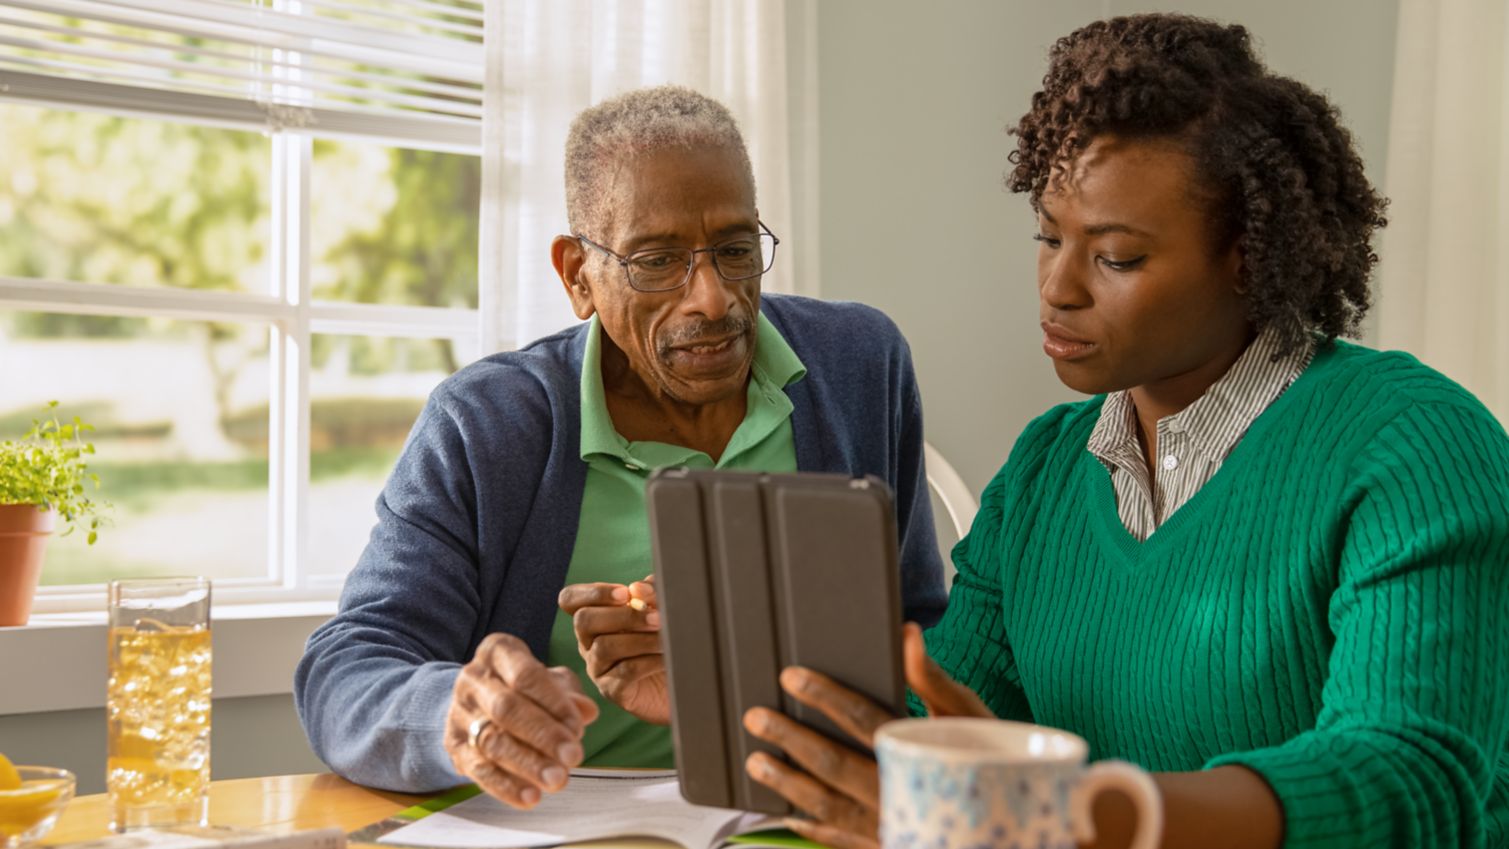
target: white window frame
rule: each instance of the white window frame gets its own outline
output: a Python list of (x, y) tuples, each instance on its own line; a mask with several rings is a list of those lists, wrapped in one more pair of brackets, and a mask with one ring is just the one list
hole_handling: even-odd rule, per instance
[[(316, 333), (453, 340), (463, 349), (486, 354), (499, 349), (498, 323), (482, 319), (502, 298), (494, 275), (479, 275), (478, 309), (468, 309), (314, 301), (310, 296), (309, 193), (313, 138), (306, 134), (280, 130), (271, 134), (269, 273), (273, 276), (267, 293), (186, 290), (0, 276), (0, 307), (8, 310), (207, 321), (260, 321), (270, 326), (268, 564), (261, 577), (216, 579), (216, 604), (327, 601), (337, 597), (345, 574), (313, 575), (308, 561), (310, 466), (310, 340)], [(44, 614), (103, 609), (105, 584), (38, 587), (34, 611)], [(363, 133), (361, 142), (480, 155), (480, 145), (423, 144)], [(101, 110), (124, 115), (200, 125), (218, 125), (169, 111)], [(28, 99), (13, 102), (60, 109)]]

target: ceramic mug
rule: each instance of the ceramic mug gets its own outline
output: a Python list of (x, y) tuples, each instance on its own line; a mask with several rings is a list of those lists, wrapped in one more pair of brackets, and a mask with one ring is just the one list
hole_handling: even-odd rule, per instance
[(1155, 849), (1162, 837), (1162, 800), (1149, 774), (1126, 762), (1106, 761), (1086, 767), (1088, 745), (1082, 738), (1060, 730), (1031, 724), (979, 718), (917, 718), (892, 721), (877, 730), (875, 745), (881, 776), (881, 840), (885, 849), (1071, 849), (1094, 838), (1090, 812), (1094, 798), (1105, 789), (1121, 790), (1133, 801), (1139, 815), (1132, 849)]

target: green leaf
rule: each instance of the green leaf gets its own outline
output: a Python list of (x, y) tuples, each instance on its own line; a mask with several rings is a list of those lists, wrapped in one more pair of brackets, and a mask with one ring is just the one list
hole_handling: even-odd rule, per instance
[[(86, 494), (85, 481), (91, 481), (97, 489), (100, 484), (98, 475), (89, 471), (84, 458), (95, 454), (94, 445), (83, 443), (78, 434), (93, 428), (75, 416), (71, 424), (63, 425), (55, 415), (45, 421), (34, 418), (32, 426), (21, 439), (0, 442), (0, 504), (31, 504), (56, 511), (64, 524), (58, 536), (65, 536), (74, 531), (77, 524), (87, 523), (92, 542), (101, 523), (101, 512), (110, 509), (109, 503), (92, 501)], [(47, 403), (49, 412), (57, 407), (56, 401)]]

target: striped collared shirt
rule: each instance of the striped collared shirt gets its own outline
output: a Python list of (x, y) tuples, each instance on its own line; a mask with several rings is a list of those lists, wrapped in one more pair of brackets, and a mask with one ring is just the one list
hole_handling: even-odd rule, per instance
[(1211, 479), (1256, 419), (1299, 377), (1313, 357), (1314, 346), (1305, 346), (1273, 361), (1280, 340), (1272, 330), (1263, 330), (1232, 367), (1189, 407), (1156, 423), (1157, 473), (1150, 476), (1139, 440), (1134, 404), (1127, 390), (1108, 394), (1088, 442), (1088, 450), (1108, 468), (1114, 487), (1120, 520), (1131, 535), (1143, 542)]

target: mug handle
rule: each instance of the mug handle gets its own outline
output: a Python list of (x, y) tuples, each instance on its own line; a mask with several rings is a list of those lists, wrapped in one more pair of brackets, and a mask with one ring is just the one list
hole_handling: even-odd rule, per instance
[(1104, 790), (1119, 790), (1131, 799), (1137, 811), (1137, 823), (1130, 849), (1157, 849), (1163, 833), (1163, 807), (1160, 793), (1149, 774), (1129, 762), (1111, 760), (1095, 763), (1084, 774), (1072, 793), (1070, 801), (1071, 823), (1074, 839), (1081, 843), (1089, 843), (1095, 837), (1091, 809), (1094, 799)]

